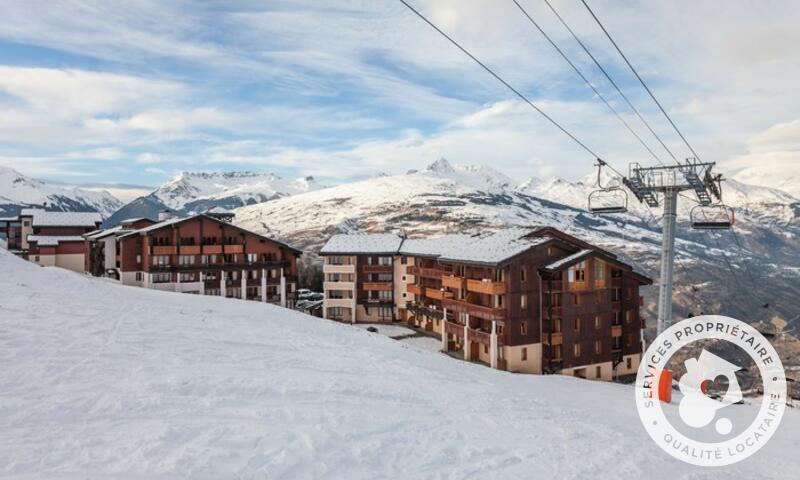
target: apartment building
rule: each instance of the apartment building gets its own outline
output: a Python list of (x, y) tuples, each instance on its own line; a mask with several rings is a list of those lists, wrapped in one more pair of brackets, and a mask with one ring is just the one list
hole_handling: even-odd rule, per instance
[(14, 216), (10, 217), (0, 217), (0, 236), (6, 243), (6, 248), (10, 251), (15, 252), (21, 249), (21, 224), (18, 216)]
[(376, 234), (372, 235), (334, 235), (321, 249), (320, 254), (324, 260), (323, 268), (325, 297), (323, 303), (323, 318), (352, 323), (363, 322), (391, 323), (397, 319), (395, 269), (395, 264), (398, 250), (403, 240), (398, 236), (390, 234)]
[(28, 260), (43, 266), (56, 266), (79, 272), (84, 271), (85, 257), (83, 234), (98, 229), (102, 221), (100, 214), (95, 212), (50, 212), (39, 209), (23, 209), (19, 215), (16, 228), (13, 233), (18, 240), (14, 242), (17, 252)]
[(84, 239), (84, 250), (86, 254), (85, 271), (95, 276), (104, 276), (120, 280), (120, 265), (117, 247), (118, 237), (152, 225), (157, 221), (147, 218), (132, 218), (121, 221), (119, 225), (107, 229), (94, 231), (83, 235)]
[[(439, 335), (443, 351), (499, 369), (529, 373), (558, 373), (608, 381), (612, 376), (636, 373), (643, 350), (640, 286), (649, 285), (652, 281), (638, 273), (611, 253), (551, 227), (534, 227), (525, 229), (514, 228), (487, 235), (451, 235), (429, 239), (401, 239), (394, 256), (396, 283), (405, 283), (405, 289), (395, 296), (395, 318)], [(336, 245), (366, 245), (372, 241), (368, 235), (351, 235), (352, 239), (336, 238)], [(382, 243), (382, 255), (388, 258), (391, 242), (382, 235), (372, 243)], [(349, 261), (359, 262), (359, 256), (351, 253)], [(358, 315), (354, 321), (370, 321)], [(343, 257), (345, 248), (339, 248)]]
[[(273, 303), (288, 307), (294, 306), (298, 275), (297, 260), (302, 252), (285, 244), (243, 229), (211, 215), (200, 214), (187, 217), (167, 219), (119, 234), (115, 233), (115, 268), (122, 284), (178, 292), (221, 296)], [(103, 248), (103, 268), (110, 266), (109, 239)], [(131, 228), (137, 226), (135, 221), (128, 223)], [(107, 238), (100, 235), (94, 242)]]

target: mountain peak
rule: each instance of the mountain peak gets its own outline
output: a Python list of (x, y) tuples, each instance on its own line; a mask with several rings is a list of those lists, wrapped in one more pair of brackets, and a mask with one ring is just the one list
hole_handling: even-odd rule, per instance
[(443, 173), (452, 173), (455, 171), (451, 164), (443, 157), (428, 165), (429, 166), (425, 169), (430, 172)]

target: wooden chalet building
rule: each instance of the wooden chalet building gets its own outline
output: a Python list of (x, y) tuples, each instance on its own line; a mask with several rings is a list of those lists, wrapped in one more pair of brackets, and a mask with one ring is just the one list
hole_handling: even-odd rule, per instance
[[(405, 289), (395, 287), (394, 318), (440, 335), (443, 351), (505, 370), (529, 373), (560, 373), (587, 378), (610, 380), (616, 375), (636, 373), (642, 353), (644, 322), (640, 316), (639, 286), (652, 284), (651, 280), (637, 273), (613, 254), (550, 227), (525, 229), (514, 228), (482, 236), (452, 235), (438, 238), (414, 240), (382, 235), (355, 235), (335, 236), (324, 248), (326, 281), (347, 262), (358, 264), (368, 257), (367, 245), (380, 245), (380, 257), (389, 258), (395, 238), (400, 244), (394, 254), (395, 284), (402, 283)], [(349, 317), (338, 286), (325, 284), (327, 318), (349, 321), (373, 321), (356, 310), (361, 301), (350, 302), (356, 318)], [(353, 273), (353, 299), (363, 298), (364, 287), (358, 283), (358, 273)], [(358, 272), (358, 267), (350, 267), (348, 273)]]
[[(243, 229), (211, 215), (200, 214), (182, 218), (170, 218), (116, 235), (114, 264), (122, 284), (169, 291), (221, 296), (268, 302), (289, 307), (293, 306), (298, 279), (297, 260), (302, 252), (285, 244)], [(103, 253), (103, 271), (111, 264), (108, 254)], [(87, 241), (97, 241), (107, 238), (100, 235)], [(102, 270), (90, 263), (91, 272)], [(135, 227), (137, 222), (133, 221), (127, 226)], [(110, 240), (102, 250), (107, 251)]]
[(85, 255), (83, 234), (97, 229), (103, 220), (98, 212), (52, 212), (39, 209), (23, 209), (15, 222), (11, 222), (9, 232), (15, 240), (9, 243), (9, 249), (34, 263), (44, 266), (56, 266), (83, 273), (85, 262)]

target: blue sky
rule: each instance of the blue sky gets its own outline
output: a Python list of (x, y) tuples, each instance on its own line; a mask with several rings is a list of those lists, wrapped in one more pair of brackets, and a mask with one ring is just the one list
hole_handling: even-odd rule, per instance
[[(0, 163), (36, 177), (72, 183), (160, 184), (180, 170), (249, 170), (274, 172), (285, 177), (313, 175), (331, 184), (380, 172), (397, 173), (423, 166), (443, 156), (455, 163), (488, 164), (516, 178), (560, 176), (572, 179), (588, 174), (593, 160), (439, 36), (397, 1), (277, 1), (263, 2), (159, 2), (4, 2), (0, 7)], [(600, 0), (590, 2), (704, 159), (717, 161), (727, 174), (778, 187), (786, 169), (797, 173), (800, 145), (800, 96), (793, 92), (800, 78), (799, 6), (790, 1), (734, 5), (717, 1), (620, 2)], [(649, 162), (648, 154), (587, 88), (508, 0), (413, 0), (413, 4), (620, 170), (632, 161)], [(566, 0), (552, 2), (589, 45), (680, 158), (689, 154), (631, 77), (580, 3)], [(662, 158), (666, 157), (540, 0), (521, 2), (566, 51)]]

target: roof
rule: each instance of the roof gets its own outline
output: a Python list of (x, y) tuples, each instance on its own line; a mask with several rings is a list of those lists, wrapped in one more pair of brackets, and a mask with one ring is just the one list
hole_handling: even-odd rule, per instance
[(39, 246), (55, 246), (62, 242), (83, 242), (84, 238), (81, 236), (52, 236), (32, 235), (28, 235), (27, 239), (29, 243), (30, 242), (35, 242)]
[(542, 267), (543, 270), (554, 271), (558, 270), (562, 268), (570, 266), (578, 262), (586, 257), (590, 254), (596, 252), (591, 249), (584, 249), (575, 253), (560, 259), (552, 263)]
[(149, 218), (143, 217), (138, 217), (134, 218), (130, 218), (122, 220), (119, 222), (120, 224), (127, 223), (132, 223), (137, 222), (143, 220), (149, 220)]
[(320, 251), (320, 255), (333, 254), (397, 254), (404, 240), (400, 237), (393, 234), (338, 234), (331, 237), (322, 248)]
[(404, 255), (426, 257), (439, 257), (455, 247), (455, 246), (464, 244), (475, 236), (463, 234), (448, 234), (436, 238), (420, 239), (405, 239), (399, 249), (399, 253)]
[(12, 217), (0, 217), (0, 222), (11, 222), (18, 221), (18, 217), (16, 216)]
[(251, 231), (230, 223), (224, 222), (213, 216), (202, 213), (183, 217), (172, 218), (148, 226), (137, 230), (131, 230), (118, 237), (121, 239), (137, 235), (144, 235), (150, 232), (190, 220), (203, 217), (227, 226), (268, 240), (297, 253), (302, 254), (302, 250), (293, 247), (287, 244), (282, 242)]
[(103, 229), (94, 231), (83, 235), (87, 240), (98, 240), (107, 237), (111, 235), (128, 233), (134, 230), (129, 229), (125, 229), (120, 225), (114, 227), (107, 229)]
[(25, 208), (20, 211), (19, 217), (20, 216), (33, 216), (35, 213), (40, 212), (44, 212), (44, 210), (43, 209), (35, 208)]
[(48, 212), (39, 210), (33, 213), (33, 227), (61, 226), (93, 227), (102, 222), (101, 214), (97, 212)]
[(523, 253), (532, 247), (549, 242), (552, 238), (548, 236), (535, 237), (530, 235), (531, 230), (524, 228), (511, 228), (494, 233), (476, 237), (470, 237), (467, 241), (460, 244), (451, 245), (447, 252), (440, 257), (440, 261), (447, 261), (495, 265)]

